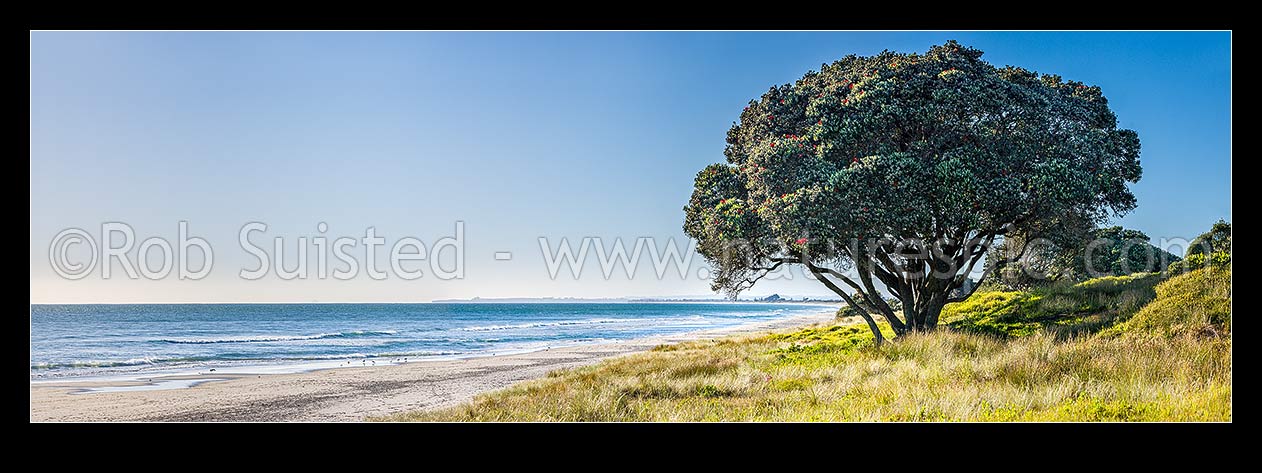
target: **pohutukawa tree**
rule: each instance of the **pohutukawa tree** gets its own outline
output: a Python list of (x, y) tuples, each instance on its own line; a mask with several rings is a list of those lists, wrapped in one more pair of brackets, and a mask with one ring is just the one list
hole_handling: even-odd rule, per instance
[[(783, 265), (800, 265), (863, 316), (880, 344), (879, 318), (885, 319), (896, 334), (935, 329), (942, 306), (972, 295), (958, 291), (989, 247), (1014, 234), (1030, 239), (1061, 220), (1103, 221), (1110, 213), (1123, 214), (1136, 206), (1127, 184), (1140, 179), (1139, 141), (1135, 131), (1120, 129), (1099, 88), (1015, 67), (998, 68), (982, 60), (982, 52), (951, 41), (921, 55), (886, 52), (870, 57), (848, 56), (792, 83), (775, 87), (747, 106), (727, 134), (726, 163), (710, 165), (699, 173), (686, 211), (685, 232), (698, 242), (698, 250), (716, 269), (712, 287), (734, 297)], [(897, 313), (882, 296), (887, 293), (902, 303)]]

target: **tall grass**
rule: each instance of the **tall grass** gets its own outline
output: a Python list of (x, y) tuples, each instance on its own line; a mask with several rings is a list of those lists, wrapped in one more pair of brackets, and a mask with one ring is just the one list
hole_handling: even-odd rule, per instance
[[(1041, 293), (985, 293), (965, 303), (973, 309), (952, 308), (954, 318), (1020, 325), (1020, 330), (995, 332), (959, 329), (904, 337), (877, 350), (865, 325), (818, 326), (793, 332), (664, 346), (646, 353), (609, 360), (594, 366), (552, 373), (549, 377), (479, 397), (470, 403), (443, 411), (404, 413), (379, 420), (548, 421), (1028, 421), (1053, 420), (1092, 421), (1219, 421), (1231, 419), (1231, 342), (1221, 317), (1172, 317), (1177, 320), (1206, 320), (1219, 331), (1211, 337), (1202, 329), (1164, 331), (1170, 315), (1192, 312), (1222, 293), (1187, 289), (1189, 282), (1173, 280), (1157, 288), (1154, 301), (1130, 317), (1121, 298), (1137, 288), (1135, 279), (1119, 284), (1108, 282)], [(1081, 318), (1088, 303), (1109, 314), (1108, 320), (1132, 320), (1094, 336), (1090, 330), (1059, 332), (1057, 320)], [(1103, 294), (1106, 289), (1115, 297), (1077, 303), (1046, 300), (1078, 291)], [(1141, 278), (1150, 290), (1157, 281)], [(1061, 318), (1047, 315), (1061, 310)]]
[(1156, 287), (1157, 300), (1147, 305), (1124, 324), (1118, 325), (1118, 331), (1134, 334), (1145, 334), (1169, 337), (1188, 335), (1219, 336), (1231, 336), (1231, 270), (1209, 267), (1177, 276)]

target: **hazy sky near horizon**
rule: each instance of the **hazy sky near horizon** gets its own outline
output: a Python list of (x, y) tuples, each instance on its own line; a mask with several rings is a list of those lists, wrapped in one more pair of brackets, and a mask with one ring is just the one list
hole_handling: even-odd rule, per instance
[[(749, 99), (848, 54), (868, 55), (883, 51), (922, 52), (951, 38), (980, 49), (994, 65), (1017, 65), (1101, 86), (1122, 126), (1140, 133), (1144, 177), (1133, 187), (1139, 208), (1115, 222), (1160, 238), (1193, 238), (1219, 219), (1231, 219), (1231, 35), (1225, 32), (994, 32), (775, 33), (667, 32), (432, 33), (418, 32), (32, 32), (30, 38), (30, 257), (32, 302), (324, 302), (411, 301), (474, 297), (606, 297), (710, 294), (697, 256), (682, 279), (672, 270), (658, 279), (646, 254), (630, 279), (620, 268), (604, 279), (597, 258), (589, 258), (579, 279), (565, 268), (552, 280), (538, 238), (567, 239), (576, 249), (583, 237), (622, 238), (629, 250), (639, 236), (686, 245), (681, 222), (696, 171), (721, 160), (726, 132)], [(260, 280), (243, 280), (238, 273), (259, 264), (238, 242), (239, 232), (248, 221), (268, 224), (251, 241), (270, 250), (270, 237), (284, 237), (291, 267), (299, 237), (361, 238), (369, 226), (387, 241), (383, 254), (401, 237), (412, 236), (427, 244), (454, 234), (457, 221), (464, 224), (464, 279), (438, 280), (426, 261), (412, 265), (424, 271), (422, 278), (282, 280), (272, 273)], [(214, 247), (214, 269), (202, 280), (129, 280), (115, 261), (112, 279), (102, 278), (99, 265), (84, 279), (67, 280), (54, 273), (49, 257), (54, 237), (67, 228), (81, 228), (100, 242), (102, 222), (124, 222), (142, 239), (155, 235), (176, 242), (179, 221)], [(793, 280), (764, 281), (749, 294), (830, 295), (825, 288), (796, 272)], [(67, 258), (87, 261), (81, 244)], [(363, 264), (364, 245), (347, 250)], [(315, 276), (315, 248), (309, 247), (309, 271)], [(512, 252), (511, 260), (495, 260), (494, 252)]]

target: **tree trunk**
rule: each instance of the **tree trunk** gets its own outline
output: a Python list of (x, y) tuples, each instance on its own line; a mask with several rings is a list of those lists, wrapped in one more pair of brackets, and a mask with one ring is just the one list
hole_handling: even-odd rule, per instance
[(903, 334), (913, 333), (922, 329), (922, 318), (920, 313), (916, 309), (917, 304), (913, 297), (909, 295), (901, 301), (903, 308), (905, 327)]
[[(901, 323), (887, 304), (870, 302), (861, 304), (826, 277), (825, 270), (808, 264), (809, 268), (818, 280), (839, 296), (863, 318), (874, 335), (876, 345), (880, 346), (884, 340), (872, 312), (883, 315), (890, 323), (896, 337), (918, 332), (930, 332), (936, 329), (942, 309), (948, 300), (954, 285), (950, 280), (932, 281), (918, 291), (908, 282), (889, 282), (890, 286), (897, 287), (896, 294), (902, 305), (903, 319)], [(865, 284), (871, 292), (864, 297), (880, 297), (871, 285), (870, 280), (864, 280)], [(863, 294), (857, 285), (847, 280), (858, 294)]]
[(936, 329), (941, 310), (945, 304), (946, 297), (942, 295), (935, 295), (924, 301), (918, 301), (911, 297), (902, 300), (905, 328), (899, 335), (920, 332), (929, 332)]
[(884, 342), (884, 338), (875, 320), (871, 317), (864, 317), (865, 320), (869, 328), (874, 334), (874, 344), (879, 347)]
[(925, 311), (926, 319), (926, 326), (928, 330), (933, 330), (937, 327), (940, 315), (946, 301), (945, 297), (934, 297), (929, 302), (928, 306)]

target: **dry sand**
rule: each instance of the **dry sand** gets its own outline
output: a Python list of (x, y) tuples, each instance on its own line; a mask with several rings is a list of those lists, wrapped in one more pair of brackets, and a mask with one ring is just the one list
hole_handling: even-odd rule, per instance
[(156, 377), (151, 381), (214, 379), (188, 388), (140, 391), (77, 393), (85, 387), (141, 385), (145, 382), (75, 382), (31, 384), (30, 415), (31, 421), (360, 421), (367, 417), (407, 411), (447, 407), (471, 400), (475, 395), (509, 386), (517, 382), (542, 377), (552, 370), (588, 365), (610, 357), (648, 350), (657, 345), (814, 324), (831, 320), (831, 312), (729, 328), (606, 343), (566, 347), (528, 353), (452, 360), (422, 361), (390, 366), (334, 368), (293, 374), (227, 375)]

